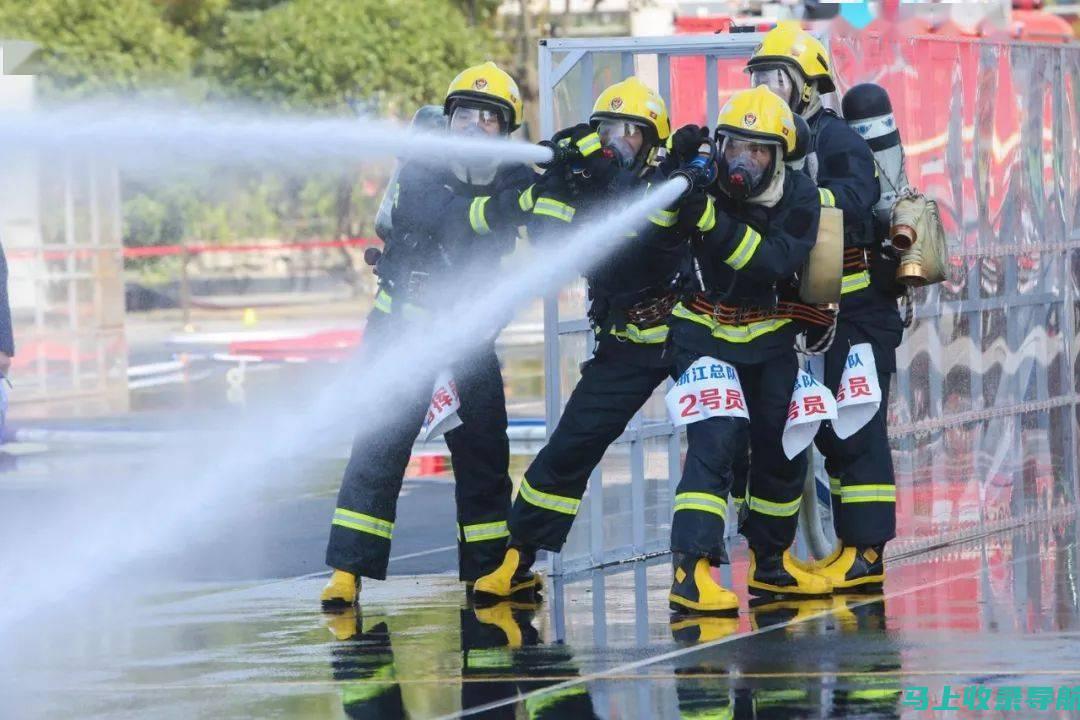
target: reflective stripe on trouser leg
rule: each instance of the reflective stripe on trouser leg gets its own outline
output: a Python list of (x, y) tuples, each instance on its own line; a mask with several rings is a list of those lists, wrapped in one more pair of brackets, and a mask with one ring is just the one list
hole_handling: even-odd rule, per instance
[(609, 446), (623, 431), (629, 421), (651, 395), (653, 391), (668, 375), (666, 369), (642, 367), (607, 357), (603, 351), (606, 344), (619, 342), (607, 336), (601, 338), (598, 353), (586, 366), (547, 445), (542, 449), (528, 469), (511, 512), (510, 531), (514, 540), (557, 552), (562, 548), (576, 515), (578, 501), (584, 495), (589, 477)]
[(750, 422), (751, 461), (746, 504), (747, 516), (741, 530), (755, 551), (765, 554), (780, 553), (791, 545), (794, 539), (806, 465), (805, 454), (800, 454), (793, 460), (788, 460), (783, 450), (781, 441), (793, 384), (798, 370), (798, 359), (793, 351), (778, 356), (764, 363), (739, 367), (740, 379), (746, 396)]
[[(341, 485), (331, 526), (326, 556), (326, 565), (367, 577), (384, 580), (388, 564), (398, 497), (415, 438), (423, 422), (430, 400), (431, 380), (416, 384), (417, 391), (399, 399), (396, 412), (388, 413), (384, 425), (377, 434), (365, 433), (356, 439)], [(369, 351), (393, 334), (394, 316), (373, 312), (372, 319), (381, 316), (366, 339)]]
[[(882, 393), (882, 403), (874, 417), (861, 429), (846, 439), (837, 438), (829, 424), (823, 424), (816, 439), (817, 447), (825, 457), (827, 469), (831, 477), (837, 478), (839, 494), (833, 494), (834, 525), (838, 538), (846, 545), (862, 547), (883, 544), (896, 535), (895, 482), (891, 450), (887, 432), (887, 411), (892, 373), (879, 372), (878, 378)], [(845, 364), (849, 344), (873, 340), (842, 322), (838, 326), (838, 333), (851, 334), (850, 341), (836, 342), (825, 355), (826, 384), (832, 389), (838, 386)]]
[(595, 717), (592, 701), (586, 683), (553, 689), (547, 692), (542, 692), (528, 695), (525, 700), (526, 715), (531, 720), (560, 720), (567, 718)]
[[(736, 418), (711, 418), (687, 425), (687, 452), (682, 475), (676, 491), (672, 524), (671, 545), (672, 551), (709, 559), (713, 564), (727, 563), (728, 559), (724, 540), (726, 499), (731, 490), (733, 479), (733, 467), (741, 455), (745, 456), (748, 443), (749, 424), (745, 420)], [(699, 355), (681, 350), (676, 351), (675, 362), (676, 374), (683, 372)], [(741, 375), (742, 366), (736, 366)]]
[[(883, 406), (864, 427), (848, 438), (837, 442), (841, 455), (839, 462), (842, 466), (841, 474), (840, 512), (837, 522), (837, 534), (845, 544), (858, 546), (879, 545), (892, 539), (896, 533), (896, 492), (891, 450), (887, 433), (886, 412)], [(887, 400), (890, 374), (879, 373), (879, 381), (883, 389), (883, 400)]]
[(509, 462), (509, 446), (503, 381), (498, 359), (491, 347), (471, 356), (469, 361), (456, 364), (452, 368), (461, 403), (458, 414), (463, 424), (445, 435), (454, 473), (459, 543), (459, 580), (472, 581), (493, 570), (503, 558), (508, 532), (506, 522), (509, 511), (512, 485), (508, 472)]

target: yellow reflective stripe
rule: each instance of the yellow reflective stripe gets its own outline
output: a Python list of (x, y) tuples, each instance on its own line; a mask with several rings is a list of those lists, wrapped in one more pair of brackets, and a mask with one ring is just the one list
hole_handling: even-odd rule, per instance
[(512, 665), (512, 650), (507, 647), (499, 647), (495, 648), (484, 648), (468, 651), (465, 666), (471, 670), (494, 669), (504, 669)]
[(709, 328), (713, 337), (727, 342), (738, 343), (748, 343), (767, 333), (775, 331), (787, 325), (792, 321), (786, 318), (759, 321), (742, 325), (726, 325), (718, 323), (712, 317), (695, 313), (678, 303), (672, 311), (672, 316), (701, 324)]
[(841, 491), (841, 502), (845, 504), (875, 502), (896, 503), (896, 489), (894, 485), (856, 485), (854, 486), (842, 486)]
[(508, 537), (509, 533), (506, 521), (493, 522), (467, 525), (461, 525), (462, 535), (465, 543), (485, 541)]
[(535, 204), (533, 195), (535, 187), (535, 184), (529, 186), (526, 190), (521, 193), (518, 200), (520, 209), (525, 212), (528, 212), (532, 210)]
[(830, 489), (830, 493), (833, 495), (842, 495), (842, 489), (841, 480), (838, 478), (829, 477)]
[(393, 208), (397, 208), (400, 194), (400, 183), (395, 183), (392, 190), (393, 204)]
[(667, 325), (660, 325), (650, 328), (640, 329), (636, 326), (632, 324), (627, 324), (624, 331), (618, 331), (613, 327), (609, 333), (618, 338), (628, 340), (632, 342), (643, 344), (657, 344), (664, 343), (667, 339), (669, 328)]
[(674, 500), (674, 511), (687, 510), (696, 510), (711, 513), (726, 519), (727, 509), (727, 502), (722, 497), (706, 493), (694, 492), (678, 493)]
[(544, 693), (537, 696), (527, 697), (525, 701), (526, 712), (530, 718), (535, 718), (543, 714), (554, 706), (568, 699), (588, 695), (588, 689), (583, 685), (576, 685), (563, 689)]
[(707, 196), (706, 201), (706, 206), (696, 224), (697, 228), (703, 232), (709, 232), (716, 226), (716, 213), (715, 204), (712, 198)]
[(344, 684), (341, 693), (342, 703), (347, 706), (369, 701), (388, 691), (398, 687), (395, 678), (394, 667), (392, 663), (378, 669), (366, 681), (356, 681)]
[(539, 508), (573, 516), (578, 512), (581, 500), (547, 493), (535, 489), (529, 483), (527, 479), (523, 479), (519, 491), (520, 496), (527, 502)]
[(602, 144), (599, 135), (593, 132), (577, 141), (576, 144), (579, 151), (584, 158), (601, 149)]
[(489, 196), (481, 196), (475, 198), (470, 206), (469, 217), (471, 227), (477, 234), (484, 235), (489, 234), (491, 230), (485, 218), (484, 209), (490, 198)]
[(377, 294), (374, 306), (375, 309), (385, 313), (390, 313), (392, 308), (392, 297), (384, 290), (380, 289)]
[(748, 343), (761, 336), (779, 329), (790, 323), (791, 319), (774, 319), (742, 325), (717, 325), (712, 330), (713, 337), (732, 343)]
[(843, 276), (842, 281), (841, 294), (845, 294), (858, 291), (870, 287), (870, 276), (868, 271), (864, 270), (856, 273)]
[(780, 703), (789, 703), (796, 700), (800, 700), (808, 698), (810, 694), (808, 691), (800, 690), (756, 690), (753, 697), (755, 705), (768, 705)]
[[(393, 299), (391, 295), (384, 290), (380, 289), (376, 297), (374, 305), (375, 310), (386, 313), (392, 313)], [(427, 310), (419, 306), (408, 303), (403, 306), (406, 317), (415, 317), (427, 315)]]
[(332, 525), (336, 525), (385, 538), (391, 540), (394, 523), (339, 507), (335, 509)]
[(575, 209), (571, 206), (556, 200), (546, 197), (542, 197), (536, 201), (533, 211), (534, 214), (547, 216), (570, 223), (575, 215)]
[(785, 503), (778, 503), (766, 500), (750, 495), (747, 499), (750, 510), (758, 513), (775, 517), (789, 517), (796, 514), (799, 509), (801, 498)]
[(724, 262), (735, 270), (740, 270), (746, 266), (752, 258), (761, 242), (762, 235), (748, 226), (739, 244), (728, 258)]
[(672, 227), (677, 223), (678, 217), (677, 211), (668, 211), (660, 209), (656, 211), (648, 217), (649, 221), (661, 227)]
[(847, 700), (876, 701), (897, 699), (901, 694), (901, 689), (866, 689), (864, 690), (851, 690), (847, 691)]
[(679, 716), (683, 720), (732, 720), (734, 717), (734, 708), (730, 706), (726, 706), (718, 708), (680, 710)]
[(835, 197), (831, 190), (824, 188), (819, 188), (819, 195), (820, 205), (824, 207), (835, 208)]

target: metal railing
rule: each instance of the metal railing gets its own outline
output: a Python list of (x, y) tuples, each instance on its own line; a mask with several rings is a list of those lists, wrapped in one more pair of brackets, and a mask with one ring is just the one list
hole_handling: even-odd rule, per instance
[[(1074, 229), (1080, 205), (1080, 47), (911, 37), (888, 47), (880, 37), (828, 37), (840, 88), (875, 80), (889, 90), (908, 153), (908, 177), (941, 205), (950, 234), (952, 275), (947, 283), (916, 292), (915, 320), (900, 349), (889, 415), (898, 487), (899, 536), (894, 546), (906, 550), (1011, 524), (1075, 503), (1077, 495), (1076, 415), (1078, 386), (1075, 336), (1080, 236)], [(606, 86), (634, 73), (658, 90), (668, 104), (675, 125), (713, 119), (725, 95), (748, 86), (742, 65), (762, 38), (757, 33), (653, 38), (549, 39), (540, 44), (540, 126), (543, 136), (586, 118), (596, 95)], [(666, 551), (673, 489), (681, 469), (681, 438), (664, 415), (661, 387), (610, 450), (592, 478), (571, 538), (550, 569), (558, 574)], [(581, 282), (544, 301), (546, 421), (552, 431), (592, 343)]]

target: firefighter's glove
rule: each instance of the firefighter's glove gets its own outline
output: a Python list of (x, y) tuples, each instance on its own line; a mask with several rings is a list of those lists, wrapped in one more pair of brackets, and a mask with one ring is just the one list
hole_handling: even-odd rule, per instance
[(687, 186), (683, 194), (684, 198), (695, 192), (702, 192), (716, 181), (718, 169), (714, 159), (711, 155), (697, 154), (687, 163), (673, 173), (670, 178), (676, 178), (680, 177), (686, 180)]
[(669, 176), (681, 167), (687, 164), (696, 157), (702, 144), (709, 141), (708, 128), (691, 124), (681, 127), (670, 136), (666, 144), (667, 150), (667, 156), (660, 167), (665, 176)]
[(694, 190), (683, 196), (679, 205), (679, 218), (680, 230), (687, 233), (708, 232), (715, 226), (717, 210), (711, 197), (701, 190)]
[(581, 123), (558, 132), (548, 141), (541, 141), (540, 145), (552, 151), (552, 159), (538, 164), (543, 169), (562, 167), (581, 160), (598, 151), (601, 146), (600, 140), (592, 126), (586, 123)]
[(619, 163), (613, 151), (607, 148), (602, 149), (584, 158), (579, 162), (574, 164), (572, 175), (573, 184), (578, 194), (593, 195), (604, 195), (613, 188), (620, 171)]

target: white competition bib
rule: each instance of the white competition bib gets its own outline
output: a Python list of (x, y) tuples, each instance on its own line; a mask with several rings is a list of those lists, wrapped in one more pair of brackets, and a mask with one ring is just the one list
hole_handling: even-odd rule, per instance
[(789, 406), (787, 419), (782, 436), (782, 443), (785, 454), (789, 460), (795, 457), (811, 444), (823, 420), (834, 420), (837, 416), (837, 403), (829, 390), (812, 376), (800, 368), (796, 380), (793, 394)]
[(833, 422), (833, 429), (839, 438), (846, 439), (865, 426), (878, 410), (882, 399), (873, 352), (870, 343), (861, 343), (851, 347), (845, 364), (845, 368), (836, 394), (837, 418)]
[(736, 369), (730, 364), (706, 356), (698, 359), (681, 375), (666, 395), (666, 405), (673, 424), (678, 427), (712, 417), (736, 417), (749, 420), (745, 399)]
[(453, 377), (448, 370), (444, 370), (438, 375), (433, 389), (431, 402), (423, 425), (420, 434), (420, 439), (425, 442), (435, 438), (463, 424), (457, 413), (461, 406), (460, 399)]

